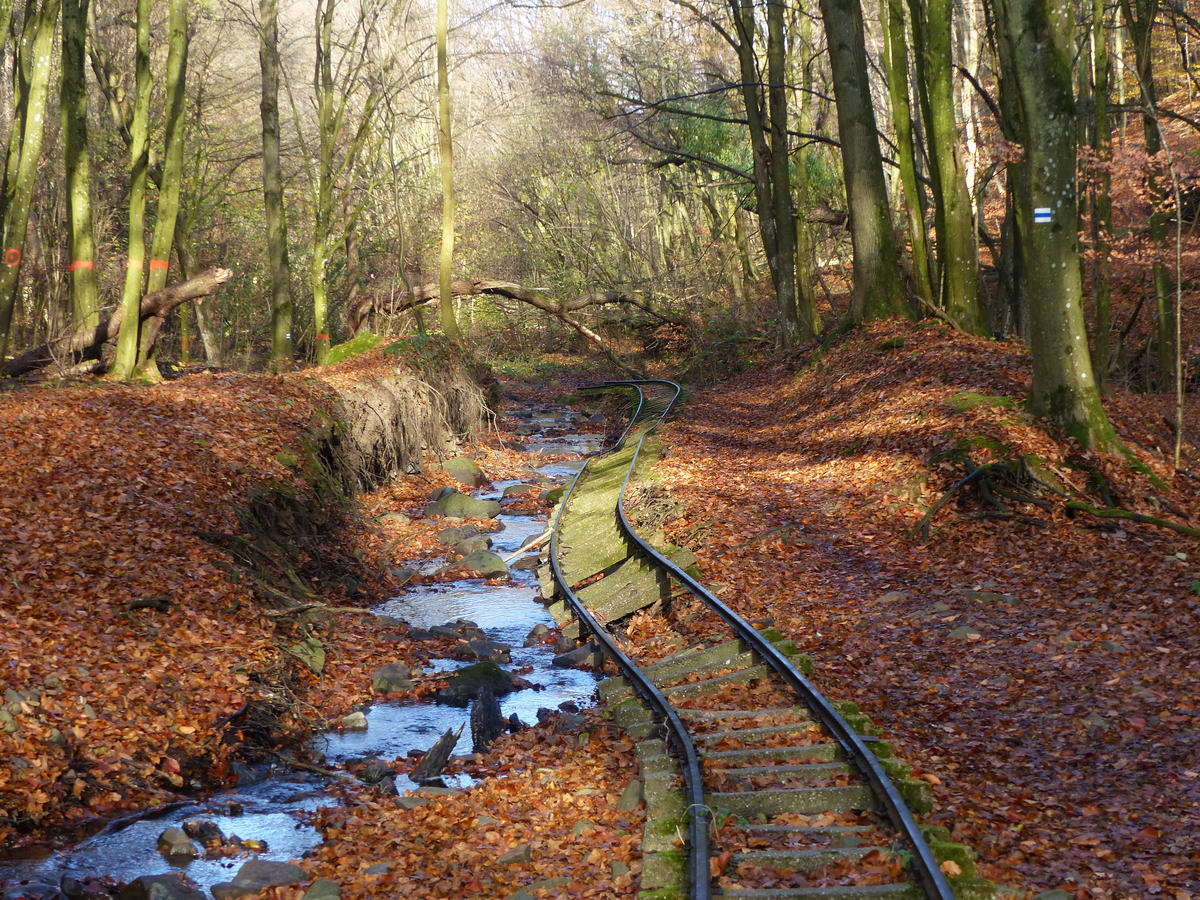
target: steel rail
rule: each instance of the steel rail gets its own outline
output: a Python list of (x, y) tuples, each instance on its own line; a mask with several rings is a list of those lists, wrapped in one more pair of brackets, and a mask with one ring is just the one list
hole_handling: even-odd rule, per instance
[[(954, 900), (954, 893), (901, 794), (860, 736), (806, 677), (795, 668), (783, 653), (739, 615), (692, 577), (643, 539), (630, 523), (624, 508), (624, 496), (646, 439), (654, 429), (653, 425), (641, 435), (629, 466), (619, 495), (617, 512), (621, 528), (632, 542), (658, 566), (666, 571), (728, 624), (746, 644), (804, 699), (805, 703), (843, 749), (864, 777), (895, 828), (911, 846), (913, 852), (911, 864), (921, 888), (929, 900)], [(682, 390), (676, 383), (654, 379), (607, 382), (604, 387), (626, 387), (635, 389), (639, 395), (639, 410), (644, 407), (643, 384), (668, 385), (676, 391), (666, 410), (671, 408)]]
[[(601, 645), (606, 654), (614, 661), (629, 683), (664, 723), (668, 737), (681, 758), (681, 770), (688, 802), (689, 874), (689, 897), (693, 900), (711, 900), (709, 856), (710, 852), (709, 832), (699, 757), (689, 733), (672, 705), (618, 645), (613, 637), (594, 617), (575, 593), (561, 570), (558, 540), (562, 518), (572, 495), (596, 455), (587, 459), (564, 492), (551, 532), (549, 558), (552, 574), (558, 590), (570, 605), (581, 624), (581, 638), (585, 631)], [(637, 423), (645, 407), (645, 394), (639, 390), (637, 407), (625, 431), (612, 450), (619, 449)], [(630, 462), (630, 472), (636, 463), (645, 436), (644, 433)], [(661, 414), (664, 418), (680, 392), (676, 393)], [(584, 389), (607, 389), (610, 385), (606, 383)]]

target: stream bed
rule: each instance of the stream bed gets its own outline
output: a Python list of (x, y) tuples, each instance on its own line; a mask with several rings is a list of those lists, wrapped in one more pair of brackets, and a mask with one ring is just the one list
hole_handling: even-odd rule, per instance
[[(337, 802), (325, 789), (329, 779), (277, 766), (259, 769), (241, 768), (236, 788), (172, 806), (160, 814), (113, 825), (73, 847), (36, 858), (0, 859), (0, 898), (62, 898), (59, 886), (105, 876), (123, 882), (142, 876), (181, 871), (205, 893), (216, 883), (230, 881), (247, 858), (284, 861), (300, 859), (320, 843), (321, 835), (307, 821), (314, 810)], [(464, 618), (477, 624), (489, 639), (511, 646), (509, 669), (531, 669), (522, 676), (537, 688), (517, 691), (500, 699), (503, 716), (517, 715), (525, 724), (536, 723), (538, 708), (554, 708), (569, 700), (584, 707), (594, 700), (596, 677), (587, 671), (552, 666), (555, 649), (544, 644), (524, 648), (525, 638), (536, 625), (555, 626), (539, 599), (534, 572), (510, 567), (511, 583), (488, 585), (477, 579), (419, 585), (375, 607), (376, 615), (399, 618), (420, 629)], [(376, 702), (366, 709), (367, 731), (331, 732), (313, 739), (312, 748), (328, 768), (370, 756), (388, 760), (429, 749), (446, 730), (468, 723), (472, 709), (429, 702)], [(583, 465), (580, 456), (598, 449), (600, 434), (564, 434), (580, 421), (576, 412), (540, 409), (522, 416), (530, 470), (561, 484)], [(160, 833), (197, 817), (215, 823), (226, 836), (265, 843), (267, 849), (250, 857), (204, 858), (174, 863), (155, 848)], [(548, 528), (546, 517), (501, 514), (497, 518), (504, 529), (490, 534), (495, 552), (506, 558)], [(498, 481), (472, 495), (482, 499), (499, 499), (506, 487), (518, 481)], [(449, 671), (470, 663), (447, 659), (433, 659), (426, 672)], [(454, 750), (457, 756), (473, 752), (469, 723)], [(447, 787), (469, 787), (469, 776), (446, 776)], [(418, 786), (401, 775), (395, 781), (400, 794)], [(576, 459), (544, 463), (539, 457), (572, 454)]]

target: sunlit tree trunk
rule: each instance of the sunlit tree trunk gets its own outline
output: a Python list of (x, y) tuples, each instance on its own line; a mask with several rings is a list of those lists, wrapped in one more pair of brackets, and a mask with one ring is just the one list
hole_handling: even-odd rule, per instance
[[(821, 331), (821, 320), (817, 307), (817, 286), (815, 225), (807, 219), (812, 200), (808, 170), (805, 164), (808, 152), (802, 151), (797, 155), (798, 177), (789, 184), (796, 200), (792, 204), (795, 233), (795, 273), (796, 305), (800, 339), (810, 339)], [(797, 118), (800, 132), (809, 133), (815, 130), (813, 111), (816, 105), (810, 55), (813, 44), (812, 36), (815, 2), (812, 9), (796, 8), (789, 29), (796, 36), (788, 42), (789, 73), (800, 67), (799, 73), (789, 75), (788, 84), (800, 84), (801, 89), (797, 96)], [(804, 58), (802, 65), (797, 57)]]
[(25, 87), (13, 125), (17, 154), (10, 153), (5, 183), (3, 217), (3, 257), (0, 261), (0, 360), (6, 355), (28, 227), (29, 214), (41, 151), (50, 81), (52, 47), (60, 5), (59, 0), (51, 0), (35, 5), (35, 0), (29, 0), (22, 39), (18, 67), (24, 71)]
[[(983, 220), (983, 203), (978, 181), (981, 130), (977, 111), (978, 105), (974, 87), (964, 78), (955, 79), (960, 120), (963, 124), (964, 138), (964, 163), (965, 177), (968, 193), (975, 201), (975, 215), (976, 225)], [(959, 62), (968, 71), (978, 75), (980, 63), (980, 49), (979, 6), (974, 0), (963, 0), (962, 4), (955, 4), (955, 29), (958, 41)]]
[(328, 310), (327, 269), (332, 212), (333, 166), (336, 132), (333, 121), (334, 99), (334, 87), (332, 69), (332, 29), (335, 6), (334, 0), (318, 0), (316, 8), (316, 59), (314, 71), (314, 86), (317, 105), (319, 136), (318, 164), (310, 278), (313, 296), (314, 344), (317, 365), (324, 365), (330, 345), (327, 320)]
[[(163, 166), (151, 249), (146, 292), (151, 293), (166, 286), (179, 211), (183, 171), (187, 69), (189, 42), (187, 0), (170, 0), (169, 29), (169, 44), (165, 90), (167, 98)], [(164, 320), (153, 316), (142, 325), (140, 374), (152, 380), (160, 378), (155, 357), (155, 345)]]
[[(1009, 169), (1014, 204), (1017, 239), (1022, 247), (1019, 289), (1026, 297), (1034, 372), (1031, 395), (1032, 407), (1075, 437), (1084, 448), (1119, 449), (1119, 443), (1104, 410), (1094, 377), (1087, 343), (1078, 252), (1078, 225), (1075, 184), (1076, 138), (1073, 88), (1074, 22), (1071, 9), (1059, 0), (995, 0), (997, 38), (1001, 73), (1001, 97), (1006, 133), (1023, 145), (1023, 163)], [(1048, 210), (1049, 221), (1035, 221), (1035, 208)]]
[(981, 334), (984, 320), (978, 292), (978, 268), (973, 205), (959, 149), (952, 71), (952, 5), (950, 0), (910, 0), (917, 75), (928, 97), (922, 108), (925, 117), (935, 202), (935, 225), (939, 266), (939, 303), (949, 318), (965, 330)]
[(448, 0), (438, 0), (436, 25), (439, 144), (439, 163), (442, 191), (442, 215), (440, 265), (440, 295), (439, 308), (442, 327), (447, 336), (456, 341), (462, 341), (455, 312), (455, 299), (452, 291), (456, 201), (454, 189), (451, 102), (448, 74)]
[(272, 366), (278, 369), (293, 356), (292, 327), (293, 308), (290, 287), (286, 221), (283, 204), (284, 196), (278, 104), (280, 69), (278, 46), (278, 0), (259, 0), (260, 25), (261, 111), (263, 151), (263, 185), (266, 221), (268, 266), (271, 282)]
[(883, 67), (887, 76), (899, 171), (899, 179), (904, 193), (912, 255), (915, 289), (921, 301), (931, 308), (935, 304), (930, 267), (929, 253), (920, 184), (917, 180), (910, 97), (903, 0), (881, 0), (881, 11), (883, 18)]
[(137, 0), (135, 68), (135, 93), (131, 126), (130, 163), (129, 229), (127, 248), (127, 264), (121, 304), (127, 327), (122, 328), (117, 338), (117, 350), (110, 372), (113, 378), (127, 380), (133, 376), (138, 360), (141, 330), (137, 325), (144, 280), (145, 244), (144, 230), (149, 150), (148, 130), (152, 84), (150, 68), (150, 34), (151, 0)]
[(70, 253), (70, 276), (73, 328), (78, 329), (99, 325), (99, 307), (95, 268), (95, 246), (90, 191), (90, 160), (87, 123), (88, 109), (85, 70), (85, 42), (88, 0), (62, 0), (62, 79), (60, 104), (62, 117), (67, 202), (66, 206)]
[(827, 40), (836, 101), (838, 125), (854, 255), (854, 284), (850, 317), (854, 321), (908, 313), (889, 208), (867, 71), (862, 12), (859, 0), (820, 0)]
[[(0, 193), (0, 220), (6, 220), (8, 206), (19, 167), (25, 131), (26, 110), (29, 98), (29, 81), (33, 65), (33, 44), (37, 36), (36, 19), (38, 9), (37, 2), (26, 4), (21, 28), (14, 33), (12, 85), (13, 93), (12, 105), (13, 113), (8, 145), (4, 159), (3, 189)], [(15, 22), (14, 4), (9, 3), (3, 27), (6, 33)]]

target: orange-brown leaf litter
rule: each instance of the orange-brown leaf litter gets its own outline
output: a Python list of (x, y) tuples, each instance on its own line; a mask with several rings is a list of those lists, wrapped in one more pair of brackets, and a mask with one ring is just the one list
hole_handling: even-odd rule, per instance
[[(767, 616), (817, 662), (816, 681), (832, 698), (856, 700), (919, 772), (931, 772), (938, 809), (932, 817), (980, 852), (983, 874), (1014, 886), (1064, 889), (1079, 898), (1190, 897), (1200, 892), (1200, 635), (1198, 541), (1151, 525), (1065, 517), (1062, 498), (1051, 497), (1050, 510), (1010, 501), (1014, 519), (980, 518), (983, 508), (969, 491), (938, 514), (928, 543), (912, 531), (929, 507), (964, 469), (930, 458), (969, 439), (974, 464), (1015, 452), (1037, 455), (1064, 484), (1087, 492), (1087, 477), (1068, 458), (1105, 475), (1126, 508), (1200, 526), (1199, 481), (1169, 472), (1169, 397), (1114, 395), (1107, 404), (1125, 444), (1170, 484), (1162, 491), (1120, 459), (1084, 452), (1049, 432), (1019, 406), (1028, 391), (1029, 361), (1020, 345), (955, 335), (936, 325), (880, 324), (849, 337), (824, 357), (774, 363), (697, 393), (664, 435), (669, 451), (657, 469), (686, 512), (668, 527), (667, 537), (696, 549), (706, 582), (747, 617)], [(963, 392), (1015, 401), (957, 410), (946, 401)], [(1194, 401), (1186, 419), (1192, 437), (1200, 423)]]
[[(301, 637), (294, 623), (265, 617), (246, 579), (231, 576), (226, 556), (200, 536), (204, 532), (240, 533), (236, 512), (253, 490), (272, 485), (305, 490), (296, 460), (304, 439), (334, 398), (333, 388), (397, 372), (399, 361), (378, 351), (321, 372), (278, 377), (206, 373), (148, 388), (102, 384), (23, 388), (0, 395), (0, 680), (5, 694), (0, 733), (0, 847), (176, 797), (176, 790), (218, 785), (225, 779), (248, 702), (283, 687), (302, 701), (283, 714), (280, 731), (320, 728), (370, 696), (370, 673), (380, 665), (437, 653), (437, 644), (409, 645), (389, 638), (364, 615), (341, 614), (325, 625), (328, 660), (321, 680), (280, 650)], [(403, 509), (419, 513), (430, 490), (451, 480), (438, 469), (361, 498), (359, 514), (346, 516), (337, 534), (340, 550), (354, 565), (358, 589), (312, 581), (318, 601), (334, 606), (365, 606), (394, 587), (390, 568), (435, 553), (436, 522), (370, 521), (363, 515)], [(512, 453), (479, 448), (490, 469), (512, 468)]]
[[(328, 877), (338, 881), (347, 900), (380, 897), (445, 898), (499, 898), (525, 887), (551, 882), (528, 890), (538, 897), (625, 898), (636, 896), (644, 810), (618, 810), (620, 793), (638, 773), (632, 745), (623, 734), (588, 712), (584, 726), (559, 733), (543, 725), (498, 740), (487, 753), (466, 763), (465, 768), (480, 781), (466, 793), (436, 798), (431, 804), (403, 810), (391, 799), (356, 787), (347, 795), (345, 805), (321, 812), (317, 820), (327, 840), (304, 866), (313, 877)], [(366, 870), (384, 862), (393, 863), (387, 872), (369, 875)], [(513, 862), (500, 861), (509, 853)]]

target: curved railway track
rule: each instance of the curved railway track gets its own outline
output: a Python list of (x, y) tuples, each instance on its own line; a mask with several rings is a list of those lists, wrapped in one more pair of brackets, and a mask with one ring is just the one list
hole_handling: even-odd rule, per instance
[[(632, 526), (624, 504), (634, 471), (657, 451), (648, 438), (673, 410), (681, 390), (673, 381), (607, 382), (589, 389), (635, 391), (636, 405), (624, 434), (612, 448), (590, 458), (567, 488), (554, 523), (548, 562), (559, 607), (552, 609), (569, 637), (586, 638), (614, 664), (621, 675), (602, 684), (601, 696), (636, 737), (645, 737), (638, 746), (649, 805), (652, 791), (673, 815), (664, 820), (648, 810), (642, 889), (664, 888), (658, 896), (678, 896), (662, 877), (646, 877), (652, 869), (683, 872), (689, 898), (926, 898), (946, 900), (956, 897), (906, 799), (921, 801), (901, 764), (891, 761), (856, 709), (828, 702), (806, 677), (807, 661), (778, 631), (751, 626), (688, 573), (686, 551), (657, 549)], [(650, 608), (659, 632), (636, 641), (623, 626), (634, 613)], [(685, 862), (676, 848), (682, 836)]]

